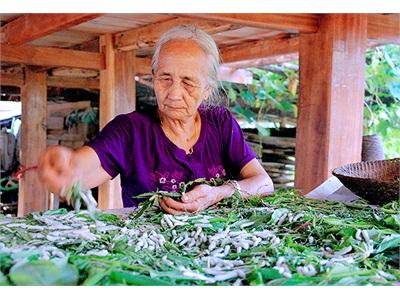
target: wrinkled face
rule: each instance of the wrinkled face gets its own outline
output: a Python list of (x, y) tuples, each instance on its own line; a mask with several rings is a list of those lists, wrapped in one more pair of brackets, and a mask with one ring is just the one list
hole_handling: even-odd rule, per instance
[(161, 49), (158, 64), (154, 76), (154, 88), (157, 100), (159, 112), (165, 116), (172, 119), (183, 120), (187, 119), (195, 115), (201, 102), (208, 97), (210, 88), (207, 84), (207, 58), (203, 50), (193, 40), (185, 39), (173, 40), (166, 43)]

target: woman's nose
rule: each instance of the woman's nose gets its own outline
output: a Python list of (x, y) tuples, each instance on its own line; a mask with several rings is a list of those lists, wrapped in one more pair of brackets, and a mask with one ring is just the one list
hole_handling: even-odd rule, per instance
[(181, 99), (181, 98), (183, 94), (183, 89), (180, 83), (181, 82), (175, 81), (174, 80), (169, 88), (168, 93), (169, 98), (174, 99)]

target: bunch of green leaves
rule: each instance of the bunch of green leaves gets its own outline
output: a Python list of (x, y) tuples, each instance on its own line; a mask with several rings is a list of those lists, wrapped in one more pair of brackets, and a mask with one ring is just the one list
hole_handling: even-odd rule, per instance
[(213, 186), (218, 186), (224, 184), (224, 182), (222, 179), (218, 178), (212, 181), (207, 180), (204, 178), (199, 178), (192, 181), (187, 182), (179, 188), (179, 192), (169, 191), (162, 191), (158, 190), (154, 192), (143, 193), (133, 197), (135, 198), (144, 200), (144, 203), (142, 203), (141, 208), (135, 214), (134, 218), (138, 218), (148, 209), (153, 206), (158, 206), (158, 202), (161, 198), (166, 197), (172, 198), (177, 201), (181, 201), (182, 196), (188, 191), (195, 186), (201, 184), (205, 184)]
[[(253, 75), (253, 81), (251, 85), (235, 84), (223, 81), (223, 85), (231, 102), (232, 109), (235, 114), (242, 117), (248, 122), (255, 125), (264, 136), (268, 134), (262, 126), (258, 126), (259, 122), (265, 121), (268, 114), (275, 114), (282, 118), (287, 117), (297, 117), (297, 100), (298, 72), (289, 67), (273, 65), (271, 67), (274, 71), (256, 68), (249, 68)], [(272, 122), (275, 127), (279, 127), (279, 123)]]
[(99, 124), (99, 112), (98, 108), (89, 108), (87, 109), (81, 109), (72, 111), (65, 119), (65, 123), (67, 127), (71, 127), (80, 123), (90, 124), (97, 125)]
[[(364, 135), (378, 134), (382, 135), (386, 158), (398, 157), (400, 150), (400, 45), (386, 45), (368, 49), (366, 55), (364, 111)], [(281, 122), (271, 122), (276, 127), (284, 127), (284, 117), (297, 117), (298, 86), (298, 71), (292, 67), (288, 68), (284, 65), (271, 65), (264, 69), (256, 68), (249, 68), (253, 75), (253, 81), (252, 85), (246, 85), (224, 82), (224, 86), (231, 101), (232, 110), (237, 116), (242, 117), (249, 123), (254, 125), (262, 135), (268, 135), (269, 131), (261, 126), (260, 122), (271, 119), (271, 114), (281, 117)], [(293, 62), (289, 64), (296, 66), (298, 62)]]
[(367, 50), (365, 103), (364, 118), (364, 130), (365, 134), (380, 134), (383, 139), (385, 151), (387, 158), (391, 158), (398, 157), (400, 150), (400, 47), (393, 45), (387, 45)]

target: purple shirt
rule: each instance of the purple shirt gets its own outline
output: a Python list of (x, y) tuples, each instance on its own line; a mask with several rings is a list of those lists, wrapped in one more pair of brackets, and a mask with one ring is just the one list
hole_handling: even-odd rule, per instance
[(244, 139), (243, 133), (237, 122), (229, 111), (223, 107), (212, 107), (200, 106), (199, 111), (201, 118), (201, 130), (199, 138), (193, 148), (193, 154), (186, 154), (184, 150), (176, 146), (165, 134), (162, 129), (155, 109), (148, 112), (135, 112), (119, 115), (107, 124), (93, 140), (89, 141), (87, 145), (93, 148), (97, 154), (104, 170), (113, 178), (120, 174), (121, 180), (122, 196), (124, 207), (137, 206), (140, 200), (132, 197), (142, 193), (159, 190), (172, 191), (179, 191), (179, 187), (186, 182), (199, 178), (205, 178), (211, 180), (218, 178), (226, 179), (231, 178), (237, 178), (241, 169), (256, 156)]

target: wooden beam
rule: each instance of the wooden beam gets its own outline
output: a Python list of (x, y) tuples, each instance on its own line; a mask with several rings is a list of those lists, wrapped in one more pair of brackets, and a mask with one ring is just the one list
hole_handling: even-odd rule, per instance
[(22, 87), (24, 83), (24, 78), (22, 74), (13, 74), (1, 73), (0, 76), (0, 85), (13, 86), (18, 87)]
[(152, 74), (151, 65), (151, 58), (149, 57), (136, 57), (136, 65), (135, 69), (137, 74), (144, 75)]
[(258, 40), (260, 41), (242, 43), (238, 45), (227, 47), (220, 49), (222, 63), (227, 63), (255, 59), (263, 58), (271, 56), (294, 54), (298, 53), (299, 45), (299, 40), (297, 36), (292, 38), (274, 39)]
[(56, 76), (49, 76), (48, 79), (48, 86), (51, 87), (69, 88), (90, 89), (97, 89), (97, 91), (100, 87), (99, 79), (76, 78), (75, 78)]
[(46, 66), (51, 66), (53, 67), (58, 66), (73, 67), (85, 69), (95, 69), (99, 70), (104, 68), (104, 56), (99, 53), (88, 52), (75, 50), (70, 50), (58, 48), (33, 46), (10, 46), (2, 44), (0, 46), (1, 50), (0, 57), (1, 62), (7, 62), (22, 63), (27, 65)]
[(213, 21), (208, 21), (196, 19), (182, 18), (173, 18), (163, 22), (155, 23), (138, 28), (115, 34), (115, 47), (120, 50), (129, 50), (136, 49), (153, 47), (163, 33), (176, 26), (186, 24), (192, 24), (202, 29), (210, 34), (213, 34), (238, 28), (237, 25), (222, 23), (223, 24)]
[(55, 32), (64, 30), (70, 27), (93, 19), (100, 16), (102, 14), (25, 14), (2, 27), (1, 26), (2, 43), (15, 46), (22, 45)]
[(390, 14), (386, 15), (380, 14), (368, 14), (368, 38), (372, 40), (376, 43), (383, 44), (387, 44), (391, 43), (396, 44), (400, 44), (400, 14)]
[[(104, 53), (106, 60), (106, 69), (100, 71), (100, 128), (102, 128), (118, 114), (130, 112), (135, 109), (135, 83), (134, 79), (135, 73), (135, 51), (118, 51), (113, 48), (113, 37), (110, 33), (100, 37), (100, 44), (101, 52)], [(121, 194), (120, 179), (119, 176), (114, 179), (104, 184), (99, 187), (99, 194), (98, 201), (100, 209), (109, 209), (120, 208), (123, 206)]]
[[(47, 76), (47, 86), (52, 87), (69, 88), (92, 89), (99, 89), (100, 85), (98, 79), (87, 79), (66, 77), (56, 76)], [(21, 74), (8, 74), (0, 73), (0, 85), (14, 86), (18, 87), (22, 87), (24, 84), (24, 76)]]
[[(21, 92), (22, 106), (22, 126), (21, 137), (20, 164), (26, 167), (31, 167), (37, 165), (38, 159), (41, 152), (45, 150), (46, 146), (46, 111), (47, 99), (46, 76), (46, 72), (38, 73), (33, 72), (27, 67), (25, 71), (25, 83), (22, 88)], [(48, 207), (46, 191), (39, 181), (36, 170), (30, 170), (25, 172), (19, 183), (18, 216), (23, 216), (34, 211), (45, 211)]]
[(225, 65), (232, 68), (237, 68), (237, 69), (241, 68), (256, 67), (262, 67), (273, 64), (280, 64), (293, 61), (298, 60), (298, 53), (289, 53), (291, 54), (286, 54), (266, 57), (247, 60), (242, 60), (235, 62), (224, 64)]
[(318, 31), (319, 16), (314, 14), (277, 14), (255, 13), (248, 14), (240, 13), (210, 13), (208, 14), (178, 14), (181, 16), (189, 17), (195, 19), (195, 18), (219, 22), (224, 22), (243, 26), (277, 30), (294, 33), (302, 32), (303, 33), (314, 33)]
[(365, 53), (367, 38), (367, 14), (330, 14), (322, 17), (319, 32), (315, 34), (300, 34), (300, 88), (296, 140), (296, 164), (295, 187), (306, 194), (329, 178), (334, 168), (348, 163), (361, 161), (361, 146), (362, 142), (364, 86)]

